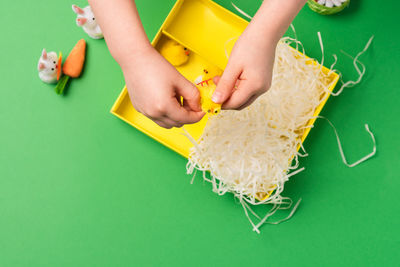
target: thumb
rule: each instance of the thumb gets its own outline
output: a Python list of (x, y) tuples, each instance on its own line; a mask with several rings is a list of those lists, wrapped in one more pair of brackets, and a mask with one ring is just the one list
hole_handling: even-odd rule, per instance
[(196, 111), (201, 111), (200, 98), (200, 94), (197, 88), (190, 82), (184, 78), (182, 79), (180, 79), (180, 80), (176, 86), (176, 90), (177, 94), (183, 97), (184, 102), (191, 110)]
[(227, 66), (221, 77), (217, 82), (217, 86), (214, 93), (212, 97), (212, 101), (215, 103), (223, 103), (229, 98), (240, 75), (240, 69)]
[(217, 86), (219, 81), (221, 77), (222, 76), (216, 76), (213, 78), (213, 81)]

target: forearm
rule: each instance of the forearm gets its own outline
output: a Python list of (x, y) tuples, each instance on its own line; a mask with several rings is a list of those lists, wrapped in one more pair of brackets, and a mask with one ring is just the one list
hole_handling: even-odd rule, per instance
[(249, 28), (252, 28), (262, 36), (271, 40), (275, 43), (278, 42), (289, 26), (292, 21), (304, 5), (306, 2), (306, 0), (265, 0), (262, 4), (254, 17), (249, 25)]
[(103, 33), (111, 54), (122, 67), (128, 62), (133, 62), (136, 57), (142, 54), (146, 51), (152, 48), (146, 35), (140, 20), (134, 0), (89, 0), (90, 4)]

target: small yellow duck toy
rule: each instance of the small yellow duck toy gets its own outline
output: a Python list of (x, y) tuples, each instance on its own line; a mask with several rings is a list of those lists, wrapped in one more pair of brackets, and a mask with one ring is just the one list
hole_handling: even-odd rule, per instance
[(175, 67), (185, 64), (188, 60), (189, 58), (190, 52), (188, 49), (177, 42), (173, 40), (169, 39), (165, 43), (161, 48), (160, 50), (160, 54)]
[(221, 104), (214, 103), (211, 98), (216, 88), (216, 86), (213, 80), (214, 77), (222, 74), (222, 70), (216, 67), (212, 66), (208, 66), (203, 69), (203, 74), (197, 77), (194, 82), (200, 93), (201, 99), (201, 107), (203, 111), (208, 113), (212, 115), (215, 115), (219, 113), (221, 109)]

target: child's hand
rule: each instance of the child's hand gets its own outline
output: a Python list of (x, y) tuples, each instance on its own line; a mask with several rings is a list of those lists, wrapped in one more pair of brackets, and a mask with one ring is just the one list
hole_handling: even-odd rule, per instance
[(213, 95), (212, 100), (216, 103), (223, 103), (222, 108), (240, 110), (248, 106), (269, 89), (271, 82), (272, 72), (274, 60), (276, 44), (273, 38), (270, 39), (260, 35), (256, 28), (252, 28), (251, 25), (245, 30), (236, 43), (233, 49), (226, 67), (223, 74), (220, 79), (216, 78), (217, 88)]
[[(135, 109), (151, 119), (159, 125), (165, 128), (180, 127), (184, 124), (188, 124), (198, 122), (204, 115), (200, 106), (200, 95), (196, 87), (186, 79), (156, 51), (151, 47), (141, 54), (128, 62), (121, 64), (124, 74), (129, 94), (133, 105)], [(183, 98), (183, 107), (181, 104), (181, 95)]]
[[(174, 68), (151, 47), (143, 28), (136, 7), (135, 1), (117, 0), (110, 1), (104, 0), (89, 0), (91, 7), (102, 30), (111, 54), (122, 67), (132, 102), (136, 109), (155, 121), (159, 125), (169, 128), (173, 126), (180, 126), (185, 123), (193, 123), (199, 121), (204, 114), (200, 111), (199, 94), (195, 86), (178, 73)], [(214, 93), (213, 101), (217, 103), (223, 103), (223, 108), (230, 109), (241, 109), (249, 105), (260, 95), (268, 90), (270, 85), (276, 44), (306, 1), (300, 0), (283, 1), (279, 0), (269, 0), (264, 2), (244, 32), (235, 45), (227, 66)], [(184, 106), (180, 106), (180, 96), (184, 97)]]

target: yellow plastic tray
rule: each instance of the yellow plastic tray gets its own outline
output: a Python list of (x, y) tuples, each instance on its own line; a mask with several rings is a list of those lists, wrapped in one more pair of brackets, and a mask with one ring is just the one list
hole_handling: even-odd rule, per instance
[[(161, 48), (167, 38), (173, 39), (188, 48), (191, 52), (188, 63), (176, 68), (178, 71), (189, 80), (193, 81), (204, 65), (213, 64), (219, 68), (224, 69), (228, 61), (225, 55), (225, 48), (227, 41), (233, 37), (238, 37), (248, 25), (247, 21), (236, 15), (210, 0), (177, 0), (177, 1), (152, 42), (152, 45), (158, 50)], [(126, 87), (122, 91), (112, 108), (111, 113), (143, 132), (154, 139), (185, 157), (188, 157), (190, 149), (193, 145), (186, 137), (182, 135), (182, 129), (175, 128), (169, 129), (164, 129), (134, 109), (129, 98)], [(195, 124), (185, 126), (185, 128), (195, 139), (199, 138), (202, 133), (208, 118), (207, 114), (201, 121)], [(334, 81), (329, 89), (333, 90), (339, 78), (336, 73), (331, 72), (331, 82)], [(319, 114), (328, 98), (316, 109), (315, 116)], [(310, 130), (308, 127), (301, 140), (304, 141)], [(232, 49), (234, 42), (230, 42), (226, 48), (228, 51)], [(315, 119), (309, 121), (308, 125), (314, 124)], [(329, 70), (323, 66), (323, 70), (326, 74)]]

